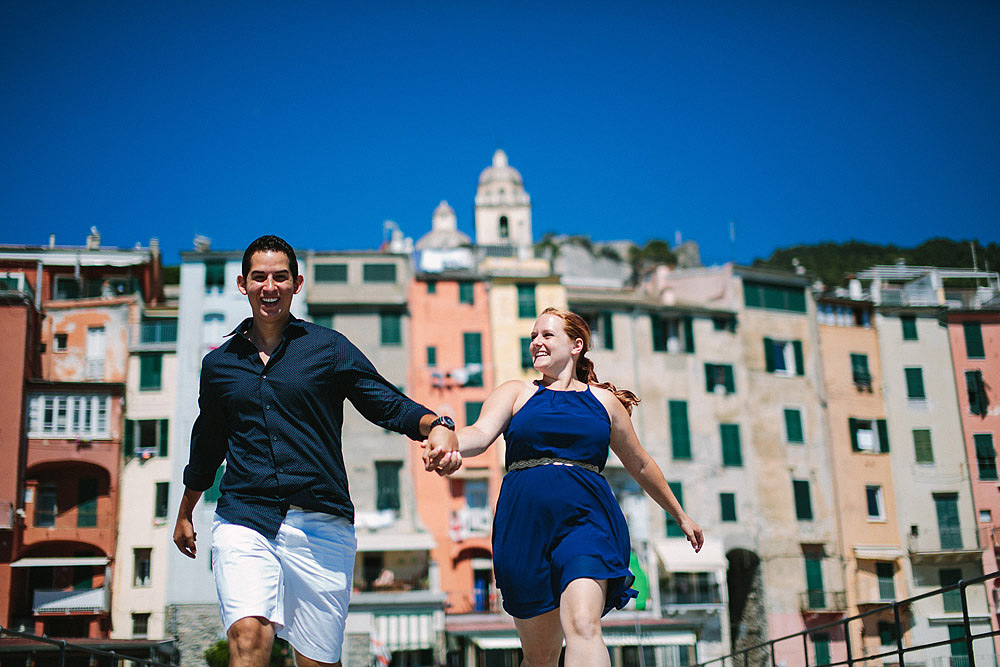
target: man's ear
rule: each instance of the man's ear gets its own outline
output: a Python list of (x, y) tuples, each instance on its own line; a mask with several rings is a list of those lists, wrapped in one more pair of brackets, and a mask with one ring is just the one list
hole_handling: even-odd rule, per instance
[(304, 275), (300, 274), (296, 276), (295, 283), (295, 289), (293, 295), (299, 293), (304, 283)]
[(243, 295), (247, 295), (246, 282), (244, 276), (238, 274), (237, 279), (237, 285), (239, 290)]

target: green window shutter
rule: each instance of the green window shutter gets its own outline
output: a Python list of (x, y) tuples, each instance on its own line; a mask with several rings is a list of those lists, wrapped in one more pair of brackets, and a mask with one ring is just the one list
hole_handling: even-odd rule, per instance
[(878, 580), (879, 597), (881, 601), (895, 601), (894, 571), (894, 564), (887, 562), (876, 562), (876, 572)]
[(913, 429), (913, 436), (915, 455), (915, 461), (918, 463), (933, 463), (934, 461), (931, 437), (931, 433), (929, 429)]
[(344, 283), (348, 282), (348, 269), (347, 264), (339, 263), (341, 264), (314, 264), (314, 278), (315, 282)]
[(465, 403), (465, 421), (466, 425), (472, 425), (478, 420), (482, 407), (483, 403), (479, 401), (470, 401)]
[(784, 415), (787, 439), (788, 443), (804, 443), (804, 437), (801, 416), (801, 412), (797, 409), (785, 408)]
[(667, 350), (667, 328), (666, 323), (663, 318), (656, 314), (651, 314), (650, 319), (652, 335), (653, 351), (662, 352)]
[[(684, 537), (684, 534), (669, 512), (666, 516), (666, 531), (668, 537)], [(682, 483), (678, 481), (671, 481), (667, 483), (677, 499), (679, 503), (683, 505), (683, 492)]]
[(135, 434), (136, 424), (135, 420), (126, 419), (124, 423), (123, 453), (126, 460), (133, 458), (135, 455)]
[(895, 626), (892, 622), (880, 621), (877, 624), (877, 628), (880, 640), (881, 647), (897, 646), (897, 634)]
[[(941, 595), (945, 613), (962, 613), (961, 591), (959, 587), (950, 591), (944, 592)], [(957, 584), (962, 580), (962, 570), (957, 568), (947, 568), (939, 570), (939, 583), (941, 588), (943, 588)]]
[[(483, 360), (482, 349), (482, 337), (480, 333), (476, 332), (467, 332), (463, 334), (463, 342), (464, 364), (467, 366), (474, 364), (482, 364)], [(483, 376), (481, 371), (474, 373), (470, 373), (466, 386), (483, 386)]]
[(741, 446), (738, 425), (734, 424), (720, 424), (720, 432), (722, 443), (722, 464), (725, 466), (742, 466)]
[(376, 510), (397, 510), (401, 509), (400, 488), (400, 473), (402, 466), (402, 461), (375, 461), (376, 473)]
[(948, 627), (949, 640), (963, 640), (961, 641), (953, 641), (950, 645), (950, 655), (955, 658), (960, 659), (951, 661), (951, 665), (969, 665), (968, 650), (968, 645), (965, 640), (966, 636), (964, 625), (960, 624), (949, 624)]
[(822, 569), (822, 558), (814, 555), (807, 555), (805, 559), (806, 583), (807, 589), (810, 593), (815, 592), (822, 592), (824, 589), (824, 581)]
[(436, 350), (436, 346), (427, 346), (426, 350), (427, 358), (427, 364), (429, 367), (433, 367), (437, 365)]
[(154, 518), (159, 519), (167, 519), (169, 510), (169, 482), (158, 482), (155, 486)]
[(517, 297), (518, 317), (534, 319), (536, 317), (537, 311), (535, 296), (535, 284), (517, 284)]
[(831, 658), (830, 645), (831, 639), (829, 633), (812, 633), (812, 638), (814, 649), (815, 665), (826, 665), (831, 663)]
[(613, 320), (611, 312), (604, 312), (601, 314), (602, 328), (602, 344), (604, 349), (613, 350), (614, 346)]
[(221, 496), (221, 482), (225, 472), (225, 465), (220, 465), (216, 472), (214, 481), (212, 485), (204, 494), (204, 500), (207, 502), (217, 502)]
[(963, 546), (958, 508), (958, 498), (956, 493), (943, 493), (941, 494), (932, 494), (935, 504), (940, 540), (941, 550), (961, 550)]
[(926, 398), (922, 376), (922, 369), (918, 367), (914, 368), (904, 368), (907, 390), (907, 398), (915, 400), (920, 400)]
[(720, 513), (721, 521), (726, 522), (733, 522), (737, 521), (735, 494), (733, 493), (720, 493)]
[(860, 420), (853, 418), (848, 419), (852, 447), (852, 451), (862, 451), (859, 445), (858, 432), (860, 425)]
[(685, 352), (691, 354), (695, 354), (695, 344), (693, 330), (693, 320), (692, 316), (685, 316), (683, 319), (684, 334), (685, 340)]
[(157, 390), (161, 388), (162, 376), (162, 354), (158, 353), (147, 353), (140, 355), (140, 390)]
[(792, 343), (794, 356), (796, 367), (796, 375), (801, 376), (805, 376), (804, 358), (802, 342), (798, 340), (793, 340)]
[(530, 350), (531, 338), (529, 337), (520, 337), (520, 363), (522, 369), (528, 369), (533, 368), (533, 361)]
[(916, 324), (916, 317), (911, 315), (901, 315), (900, 318), (902, 329), (902, 334), (903, 340), (918, 340), (918, 336)]
[(981, 322), (974, 322), (968, 321), (963, 323), (966, 352), (967, 357), (971, 359), (980, 359), (985, 358), (985, 352), (981, 326)]
[(888, 434), (887, 423), (885, 419), (876, 419), (876, 424), (879, 442), (879, 452), (886, 453), (890, 451), (889, 437)]
[(691, 449), (687, 402), (678, 400), (670, 400), (669, 405), (669, 412), (672, 454), (674, 460), (691, 460)]
[(989, 402), (986, 393), (981, 371), (965, 371), (969, 407), (971, 414), (985, 416), (988, 410)]
[(428, 281), (426, 284), (426, 294), (436, 294), (437, 290), (437, 281)]
[(381, 345), (396, 346), (402, 344), (402, 314), (394, 312), (385, 312), (380, 313)]
[(80, 478), (78, 484), (77, 523), (77, 527), (97, 527), (98, 478)]
[(776, 368), (775, 359), (775, 345), (773, 340), (767, 337), (763, 338), (765, 357), (765, 370), (770, 373), (774, 372)]
[(363, 265), (363, 281), (367, 283), (391, 283), (396, 281), (396, 265), (385, 263), (371, 263)]
[(979, 475), (979, 480), (997, 480), (998, 476), (996, 460), (996, 453), (994, 448), (992, 434), (988, 433), (974, 434), (974, 444), (976, 453)]
[(793, 480), (793, 490), (796, 514), (797, 520), (812, 520), (813, 516), (811, 504), (810, 485), (807, 480)]
[(474, 283), (466, 281), (462, 281), (458, 283), (459, 289), (459, 302), (462, 304), (467, 304), (469, 305), (474, 304)]
[(852, 376), (852, 380), (855, 384), (867, 386), (871, 386), (871, 376), (868, 367), (868, 359), (866, 354), (852, 354), (850, 356), (851, 360)]
[(723, 365), (724, 375), (724, 381), (727, 393), (735, 393), (734, 369), (732, 365)]
[(158, 457), (167, 457), (169, 453), (169, 419), (161, 419), (159, 422), (159, 438)]
[(715, 365), (707, 363), (704, 366), (705, 370), (706, 386), (706, 391), (710, 393), (714, 392), (715, 380)]

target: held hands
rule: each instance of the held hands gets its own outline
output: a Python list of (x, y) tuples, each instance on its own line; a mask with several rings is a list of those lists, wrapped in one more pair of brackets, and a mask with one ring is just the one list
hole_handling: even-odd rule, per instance
[(423, 457), (425, 470), (435, 472), (441, 476), (449, 475), (455, 472), (462, 466), (462, 457), (458, 450), (459, 444), (457, 436), (455, 432), (443, 426), (437, 426), (431, 430), (425, 442), (420, 444), (424, 448)]

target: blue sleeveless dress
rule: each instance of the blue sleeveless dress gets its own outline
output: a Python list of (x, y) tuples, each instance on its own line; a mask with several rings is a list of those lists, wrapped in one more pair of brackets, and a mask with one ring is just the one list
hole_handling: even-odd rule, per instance
[[(503, 479), (494, 520), (493, 549), (495, 575), (505, 611), (517, 618), (530, 618), (558, 608), (561, 594), (569, 583), (577, 578), (608, 579), (607, 595), (602, 615), (615, 608), (620, 609), (638, 592), (630, 588), (635, 579), (628, 567), (631, 552), (628, 528), (622, 512), (604, 476), (579, 466), (549, 464), (509, 471)], [(591, 391), (553, 391), (541, 386), (511, 419), (505, 434), (507, 467), (518, 461), (550, 457), (590, 463), (603, 470), (609, 453), (610, 420), (606, 409)]]

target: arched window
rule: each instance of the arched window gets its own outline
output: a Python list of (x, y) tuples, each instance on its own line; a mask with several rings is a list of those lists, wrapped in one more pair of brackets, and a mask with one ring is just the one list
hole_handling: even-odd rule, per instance
[(501, 216), (499, 220), (499, 235), (501, 239), (505, 239), (509, 238), (509, 224), (507, 216)]

